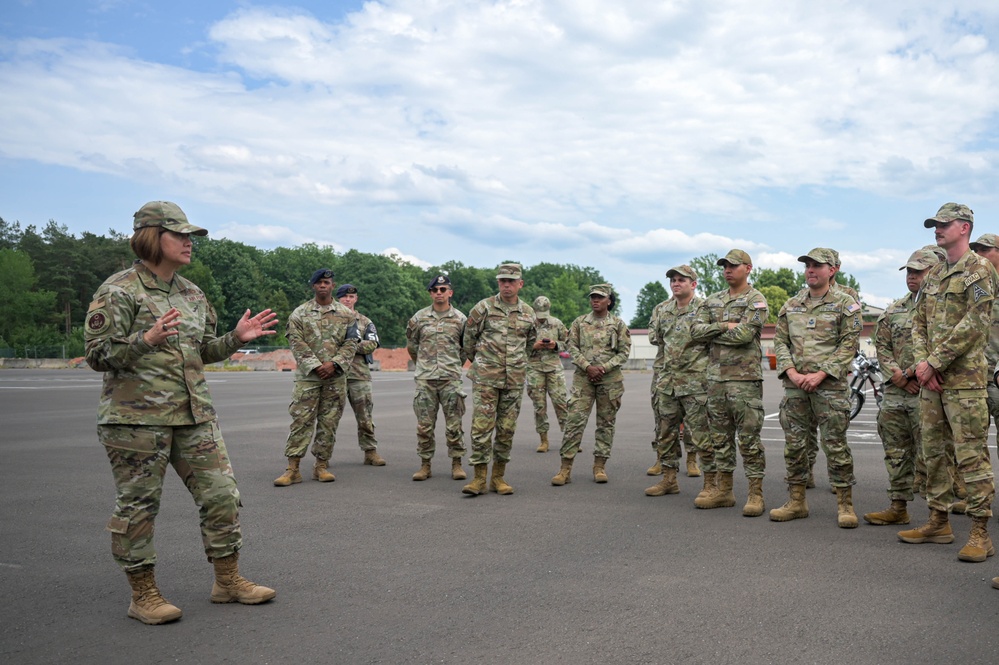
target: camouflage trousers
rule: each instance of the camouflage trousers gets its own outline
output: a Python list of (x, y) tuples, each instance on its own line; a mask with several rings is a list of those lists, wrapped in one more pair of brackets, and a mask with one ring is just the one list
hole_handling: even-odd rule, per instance
[(372, 384), (371, 380), (348, 380), (347, 385), (349, 402), (354, 413), (357, 425), (358, 445), (363, 451), (372, 451), (376, 449), (377, 443), (374, 434), (375, 429), (372, 418), (373, 405)]
[(464, 435), (462, 421), (465, 411), (465, 403), (466, 395), (463, 390), (461, 378), (446, 379), (417, 380), (413, 403), (413, 407), (417, 422), (417, 454), (423, 461), (432, 459), (435, 452), (435, 432), (438, 410), (443, 411), (445, 422), (445, 436), (449, 457), (460, 459), (466, 452), (463, 442)]
[(106, 451), (111, 464), (116, 490), (115, 508), (107, 526), (111, 536), (112, 557), (125, 572), (135, 572), (157, 563), (153, 544), (154, 522), (159, 511), (166, 466), (171, 464), (198, 505), (203, 546), (209, 559), (227, 557), (240, 549), (242, 541), (238, 515), (240, 500), (236, 482), (217, 420), (201, 424), (185, 426), (98, 425), (98, 436)]
[(785, 395), (781, 402), (779, 419), (785, 435), (785, 450), (786, 481), (792, 485), (806, 485), (810, 469), (807, 452), (808, 434), (815, 431), (816, 422), (820, 433), (819, 442), (826, 457), (830, 486), (838, 488), (850, 487), (855, 484), (853, 457), (847, 441), (846, 435), (849, 424), (849, 399), (843, 390), (819, 390), (809, 393), (796, 388), (785, 388)]
[[(912, 501), (914, 479), (917, 468), (917, 457), (922, 458), (921, 452), (922, 448), (919, 403), (918, 395), (911, 395), (899, 389), (887, 389), (877, 419), (877, 429), (883, 445), (885, 455), (884, 460), (889, 479), (889, 487), (888, 492), (890, 500)], [(922, 468), (925, 475), (925, 460)]]
[(688, 440), (688, 455), (695, 454), (698, 458), (702, 471), (715, 472), (716, 468), (713, 450), (711, 446), (707, 417), (707, 393), (681, 396), (671, 395), (660, 395), (654, 402), (657, 409), (657, 455), (662, 465), (671, 468), (678, 468), (678, 461), (681, 455), (680, 432), (681, 423), (685, 424), (683, 431), (684, 440)]
[(589, 381), (586, 375), (577, 371), (574, 375), (560, 454), (562, 458), (573, 459), (579, 450), (591, 410), (596, 402), (596, 422), (594, 456), (608, 458), (611, 453), (617, 413), (620, 408), (624, 390), (623, 382), (615, 382), (595, 384)]
[(549, 372), (534, 370), (528, 367), (527, 372), (527, 391), (534, 407), (535, 425), (537, 434), (546, 433), (550, 430), (547, 412), (547, 398), (550, 397), (560, 429), (564, 430), (567, 407), (567, 389), (563, 370), (557, 370)]
[(292, 398), (289, 409), (292, 421), (284, 453), (286, 457), (303, 457), (315, 433), (312, 453), (318, 460), (329, 461), (336, 441), (336, 431), (344, 410), (347, 391), (346, 374), (320, 382), (310, 381), (295, 381)]
[(947, 511), (955, 500), (954, 485), (949, 468), (948, 447), (952, 445), (956, 459), (957, 473), (964, 480), (968, 494), (966, 514), (972, 517), (991, 517), (994, 494), (993, 474), (987, 444), (989, 417), (985, 390), (948, 390), (938, 393), (925, 389), (920, 390), (919, 402), (923, 449), (927, 467), (927, 502), (931, 509)]
[[(994, 382), (990, 381), (987, 386), (987, 404), (989, 412), (998, 429), (999, 427), (999, 387), (995, 386)], [(999, 443), (999, 436), (997, 436), (997, 443)], [(999, 451), (997, 451), (997, 456), (999, 456)]]
[[(523, 384), (509, 389), (492, 387), (473, 382), (473, 412), (470, 435), (472, 451), (468, 462), (473, 465), (487, 464), (491, 461), (509, 462), (514, 434), (523, 396)], [(492, 441), (495, 431), (495, 442)]]
[[(819, 443), (818, 422), (813, 420), (813, 427), (809, 430), (806, 443), (806, 447), (810, 470), (814, 468), (819, 450)], [(848, 385), (845, 391), (848, 400), (851, 394), (851, 389)], [(925, 472), (925, 464), (921, 467)], [(921, 461), (921, 452), (920, 459)]]
[[(652, 411), (654, 419), (654, 437), (651, 443), (652, 449), (658, 453), (661, 444), (662, 436), (662, 420), (659, 416), (659, 400), (660, 392), (655, 389), (657, 381), (654, 377), (651, 398)], [(686, 451), (688, 456), (697, 454), (697, 450), (694, 446), (689, 427), (677, 428), (683, 430), (683, 447)], [(712, 468), (711, 471), (714, 471), (713, 464), (713, 451), (711, 451)], [(679, 456), (680, 451), (676, 450)]]
[(736, 439), (743, 462), (746, 478), (764, 478), (766, 465), (765, 450), (761, 438), (764, 415), (762, 395), (762, 381), (731, 381), (717, 382), (711, 381), (708, 390), (708, 421), (710, 437), (717, 472), (732, 473), (736, 470)]

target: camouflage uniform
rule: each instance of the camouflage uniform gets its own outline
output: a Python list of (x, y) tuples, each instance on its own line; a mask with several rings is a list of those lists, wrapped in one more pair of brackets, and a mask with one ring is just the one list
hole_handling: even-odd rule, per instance
[(990, 263), (969, 250), (953, 265), (943, 263), (931, 269), (924, 280), (913, 320), (913, 356), (916, 364), (925, 361), (942, 375), (943, 392), (939, 393), (923, 388), (919, 397), (923, 447), (927, 468), (927, 500), (931, 510), (948, 511), (954, 500), (953, 482), (948, 467), (947, 446), (953, 442), (959, 474), (964, 479), (968, 493), (966, 514), (975, 518), (989, 518), (994, 495), (993, 474), (987, 446), (989, 418), (985, 387), (988, 380), (985, 356), (991, 322), (993, 300), (999, 279)]
[[(852, 455), (845, 436), (849, 423), (848, 375), (851, 362), (857, 352), (862, 325), (860, 303), (841, 289), (831, 288), (820, 298), (810, 298), (807, 288), (786, 302), (779, 313), (774, 340), (778, 376), (783, 378), (785, 394), (780, 406), (780, 422), (785, 434), (785, 449), (786, 479), (790, 485), (806, 485), (809, 473), (806, 439), (817, 423), (821, 434), (820, 442), (827, 459), (830, 483), (835, 488), (845, 488), (855, 484)], [(822, 370), (828, 375), (814, 392), (807, 392), (797, 387), (786, 374), (791, 367), (804, 375)]]
[[(617, 316), (608, 312), (604, 318), (597, 318), (592, 312), (575, 319), (571, 324), (568, 339), (568, 349), (575, 367), (567, 417), (560, 454), (563, 459), (573, 459), (580, 447), (590, 412), (596, 401), (596, 426), (594, 452), (595, 457), (609, 458), (611, 452), (616, 418), (624, 392), (622, 367), (628, 358), (631, 348), (630, 333), (626, 324)], [(605, 373), (599, 382), (590, 382), (585, 369), (591, 365), (603, 366)]]
[(677, 468), (680, 455), (679, 425), (686, 421), (685, 438), (690, 437), (694, 447), (700, 454), (700, 466), (703, 471), (712, 472), (716, 471), (713, 450), (711, 446), (707, 418), (707, 376), (708, 350), (706, 342), (692, 342), (690, 330), (696, 318), (697, 311), (704, 299), (694, 296), (687, 306), (679, 308), (675, 299), (664, 301), (654, 308), (649, 327), (649, 342), (658, 347), (656, 363), (660, 363), (658, 373), (654, 362), (653, 404), (657, 422), (657, 454), (661, 463), (670, 468)]
[[(463, 346), (466, 356), (472, 363), (468, 375), (473, 383), (473, 415), (471, 427), (472, 452), (468, 461), (474, 466), (487, 464), (495, 457), (497, 462), (508, 463), (525, 383), (528, 350), (536, 342), (537, 322), (533, 308), (522, 300), (512, 305), (505, 303), (498, 294), (478, 302), (469, 313), (463, 337)], [(491, 441), (495, 429), (495, 444)]]
[[(327, 305), (320, 305), (314, 298), (295, 309), (288, 319), (287, 338), (297, 364), (292, 400), (288, 410), (292, 420), (285, 450), (285, 457), (303, 458), (315, 432), (312, 451), (317, 460), (329, 461), (335, 444), (336, 430), (342, 415), (347, 397), (347, 371), (359, 345), (357, 339), (347, 339), (347, 332), (355, 322), (354, 312), (335, 300)], [(321, 380), (314, 370), (329, 360), (339, 368), (335, 376)]]
[(347, 383), (348, 399), (354, 413), (357, 424), (358, 442), (360, 449), (366, 452), (376, 450), (377, 444), (374, 434), (374, 426), (372, 416), (373, 406), (372, 383), (371, 373), (366, 358), (378, 348), (377, 331), (369, 318), (355, 310), (354, 314), (358, 329), (362, 337), (347, 373)]
[[(882, 404), (877, 419), (878, 432), (884, 446), (886, 467), (889, 477), (889, 499), (908, 501), (913, 500), (913, 487), (915, 471), (919, 464), (917, 457), (921, 458), (921, 436), (918, 394), (911, 394), (887, 379)], [(912, 319), (916, 304), (916, 295), (911, 293), (893, 302), (878, 319), (875, 332), (875, 345), (879, 363), (886, 376), (890, 377), (897, 368), (912, 376), (911, 381), (915, 381), (914, 372), (915, 363), (912, 352)], [(925, 461), (921, 464), (925, 475)]]
[(564, 430), (567, 411), (567, 390), (564, 371), (559, 352), (565, 350), (568, 332), (563, 322), (557, 318), (549, 315), (543, 317), (538, 315), (537, 339), (549, 339), (557, 343), (554, 350), (548, 349), (530, 350), (527, 368), (527, 391), (534, 407), (536, 432), (540, 434), (549, 432), (549, 423), (547, 413), (547, 398), (550, 397), (560, 429)]
[[(999, 363), (999, 307), (993, 306), (992, 312), (988, 343), (985, 350), (987, 368), (991, 372)], [(993, 381), (987, 381), (987, 404), (989, 412), (999, 428), (999, 389)]]
[[(708, 424), (717, 473), (733, 473), (736, 467), (736, 438), (742, 456), (745, 474), (749, 478), (764, 478), (766, 465), (765, 450), (760, 437), (764, 416), (762, 389), (762, 353), (760, 339), (762, 328), (768, 316), (767, 302), (762, 293), (749, 285), (745, 291), (732, 296), (727, 289), (711, 295), (697, 311), (691, 333), (692, 341), (710, 342), (707, 372), (708, 386)], [(729, 331), (728, 322), (735, 322), (739, 325)]]
[[(164, 474), (168, 463), (173, 466), (198, 505), (205, 553), (212, 559), (226, 558), (239, 550), (242, 543), (238, 516), (239, 494), (203, 372), (204, 365), (224, 360), (243, 345), (232, 332), (216, 338), (216, 313), (198, 286), (178, 274), (167, 284), (137, 260), (131, 268), (111, 276), (96, 292), (89, 307), (85, 329), (86, 359), (89, 366), (104, 373), (97, 421), (99, 438), (110, 460), (117, 490), (115, 507), (107, 528), (112, 534), (112, 555), (122, 569), (133, 574), (156, 564), (152, 527), (159, 508)], [(173, 307), (180, 311), (179, 333), (156, 346), (146, 344), (142, 335)]]
[(417, 451), (420, 459), (431, 460), (435, 452), (435, 430), (438, 408), (442, 409), (445, 420), (445, 434), (449, 457), (460, 459), (466, 452), (463, 442), (462, 418), (465, 412), (465, 394), (462, 385), (461, 370), (466, 358), (461, 346), (466, 319), (465, 315), (453, 307), (445, 312), (435, 312), (431, 305), (415, 313), (409, 321), (406, 329), (407, 349), (416, 362), (416, 387), (413, 406), (417, 421)]

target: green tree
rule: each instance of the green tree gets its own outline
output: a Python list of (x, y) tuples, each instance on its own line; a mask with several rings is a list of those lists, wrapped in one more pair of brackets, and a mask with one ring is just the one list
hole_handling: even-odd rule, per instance
[(763, 294), (767, 301), (768, 305), (768, 323), (775, 323), (781, 308), (790, 296), (781, 286), (769, 285), (761, 286), (755, 285), (758, 290)]
[(40, 338), (45, 338), (47, 343), (53, 338), (55, 313), (56, 294), (43, 290), (36, 290), (37, 279), (31, 259), (26, 253), (7, 248), (0, 248), (0, 312), (4, 312), (0, 319), (0, 340), (4, 344), (12, 346), (37, 343)]
[(554, 280), (549, 297), (551, 301), (551, 314), (569, 326), (574, 319), (588, 311), (588, 304), (585, 291), (571, 275), (564, 273)]
[(696, 289), (699, 294), (705, 297), (722, 290), (729, 288), (724, 278), (724, 271), (722, 267), (717, 265), (718, 256), (712, 253), (702, 256), (693, 258), (690, 262), (690, 266), (694, 269), (698, 276), (697, 285)]
[(405, 270), (390, 257), (351, 250), (340, 257), (334, 271), (338, 274), (337, 284), (351, 283), (358, 288), (357, 310), (370, 318), (377, 328), (383, 346), (397, 347), (405, 344), (405, 327), (408, 320), (422, 305), (416, 305), (424, 298), (426, 287), (411, 271)]
[(7, 222), (0, 216), (0, 249), (18, 249), (22, 233), (19, 222), (15, 222), (12, 224)]
[(663, 301), (668, 299), (670, 295), (665, 287), (658, 281), (645, 284), (637, 295), (636, 311), (635, 315), (629, 324), (629, 328), (648, 328), (652, 313), (655, 307)]
[(205, 237), (195, 237), (193, 255), (209, 269), (220, 289), (224, 298), (222, 306), (217, 309), (219, 320), (218, 328), (220, 333), (232, 330), (247, 308), (255, 312), (264, 308), (263, 295), (267, 289), (261, 269), (263, 252), (253, 247), (227, 239), (213, 239)]
[(859, 295), (861, 292), (861, 287), (859, 281), (849, 273), (842, 272), (838, 272), (835, 277), (836, 282), (854, 289)]
[(785, 267), (786, 268), (773, 269), (765, 268), (758, 270), (754, 270), (752, 274), (752, 281), (754, 286), (762, 291), (762, 287), (767, 286), (773, 286), (780, 287), (787, 294), (791, 294), (796, 293), (805, 286), (804, 276), (803, 272), (799, 273)]

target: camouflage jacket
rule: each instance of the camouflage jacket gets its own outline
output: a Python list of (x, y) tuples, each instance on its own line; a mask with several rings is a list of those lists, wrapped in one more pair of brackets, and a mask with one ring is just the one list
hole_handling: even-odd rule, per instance
[(553, 350), (549, 349), (530, 350), (528, 365), (532, 371), (545, 372), (564, 371), (559, 353), (565, 350), (569, 331), (561, 320), (550, 315), (544, 318), (537, 318), (537, 339), (549, 339), (555, 342), (557, 347)]
[[(653, 311), (649, 326), (649, 342), (658, 347), (656, 362), (653, 366), (654, 374), (654, 390), (667, 395), (674, 394), (678, 396), (705, 393), (707, 389), (706, 383), (708, 358), (708, 344), (691, 340), (690, 330), (697, 314), (697, 310), (704, 301), (695, 295), (687, 306), (680, 308), (674, 298), (658, 304)], [(656, 372), (656, 363), (660, 364)]]
[[(203, 371), (204, 365), (224, 360), (243, 345), (232, 332), (216, 338), (217, 315), (198, 286), (177, 274), (168, 285), (137, 260), (132, 267), (108, 278), (95, 293), (89, 308), (84, 332), (86, 360), (91, 369), (104, 372), (97, 419), (98, 424), (115, 424), (179, 426), (213, 421), (216, 416)], [(156, 347), (143, 341), (143, 333), (172, 307), (180, 312), (179, 335), (172, 336)]]
[(461, 377), (461, 369), (467, 359), (462, 348), (462, 336), (465, 328), (466, 316), (454, 307), (445, 312), (439, 313), (434, 311), (432, 305), (418, 311), (409, 321), (406, 328), (407, 350), (416, 364), (415, 380), (457, 379)]
[(984, 389), (988, 381), (985, 354), (991, 325), (992, 305), (997, 288), (997, 274), (990, 263), (970, 250), (952, 266), (942, 263), (930, 269), (923, 282), (913, 319), (912, 339), (914, 360), (917, 364), (925, 360), (942, 374), (944, 388), (949, 389)]
[(892, 392), (902, 396), (918, 397), (894, 385), (890, 380), (895, 370), (908, 371), (911, 376), (915, 366), (911, 334), (916, 302), (915, 294), (910, 293), (904, 297), (892, 302), (882, 315), (878, 319), (875, 330), (874, 339), (877, 357), (881, 368), (886, 378), (885, 385), (886, 392)]
[(628, 358), (631, 350), (630, 332), (626, 324), (616, 315), (609, 313), (604, 318), (597, 318), (591, 313), (575, 318), (571, 325), (568, 336), (568, 349), (577, 373), (585, 374), (586, 368), (591, 365), (602, 366), (606, 372), (599, 383), (614, 383), (623, 381), (623, 374), (621, 368)]
[(365, 356), (374, 352), (379, 346), (376, 328), (369, 318), (355, 310), (354, 314), (361, 340), (358, 344), (356, 352), (351, 362), (348, 372), (348, 381), (371, 381), (370, 367), (366, 361)]
[[(708, 297), (697, 311), (694, 324), (691, 328), (691, 338), (696, 342), (709, 342), (709, 360), (707, 370), (707, 380), (716, 382), (733, 381), (755, 381), (763, 379), (762, 362), (762, 352), (760, 340), (762, 328), (768, 317), (768, 304), (762, 293), (750, 286), (746, 291), (731, 296), (726, 289)], [(739, 324), (732, 329), (728, 329), (729, 321)]]
[(804, 374), (823, 371), (828, 375), (818, 387), (822, 390), (846, 390), (851, 363), (858, 351), (860, 334), (862, 330), (861, 307), (857, 300), (841, 289), (831, 288), (820, 298), (810, 298), (807, 287), (785, 302), (779, 313), (774, 340), (778, 376), (783, 378), (785, 388), (797, 388), (785, 374), (791, 367)]
[(991, 323), (988, 342), (986, 348), (986, 362), (990, 372), (999, 362), (999, 307), (993, 306), (992, 310)]
[(297, 364), (296, 381), (323, 381), (313, 371), (325, 362), (332, 361), (343, 371), (348, 370), (360, 343), (355, 339), (346, 339), (348, 329), (354, 324), (355, 319), (354, 312), (335, 300), (328, 305), (320, 305), (314, 298), (295, 309), (289, 317), (287, 324), (287, 338)]
[(463, 348), (467, 358), (473, 363), (468, 375), (473, 382), (497, 388), (511, 389), (521, 387), (526, 379), (527, 351), (536, 342), (537, 322), (533, 308), (521, 300), (515, 305), (505, 304), (498, 294), (478, 302), (469, 313), (463, 337)]

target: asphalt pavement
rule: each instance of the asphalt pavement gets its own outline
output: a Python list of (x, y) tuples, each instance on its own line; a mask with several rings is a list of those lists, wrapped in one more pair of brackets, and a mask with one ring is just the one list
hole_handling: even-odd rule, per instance
[[(909, 545), (898, 542), (895, 527), (836, 528), (836, 501), (821, 470), (817, 488), (808, 492), (810, 518), (786, 523), (741, 516), (747, 481), (736, 472), (736, 508), (701, 511), (692, 505), (702, 479), (680, 476), (681, 494), (651, 499), (642, 491), (657, 480), (644, 472), (653, 461), (649, 373), (629, 372), (606, 484), (591, 481), (592, 419), (569, 486), (552, 487), (549, 480), (559, 469), (557, 424), (553, 426), (553, 452), (537, 454), (531, 404), (525, 395), (507, 479), (516, 488), (513, 495), (464, 496), (449, 473), (440, 418), (435, 474), (425, 483), (410, 480), (420, 463), (415, 453), (412, 373), (381, 372), (374, 375), (375, 425), (386, 467), (363, 466), (352, 412), (342, 421), (332, 463), (336, 483), (311, 482), (311, 454), (303, 463), (305, 483), (278, 489), (271, 483), (283, 470), (292, 374), (279, 372), (218, 372), (208, 376), (242, 497), (243, 548), (240, 564), (245, 577), (278, 590), (276, 601), (258, 607), (209, 603), (212, 572), (201, 546), (196, 507), (177, 477), (169, 470), (156, 531), (159, 588), (185, 615), (177, 623), (150, 627), (126, 617), (129, 593), (125, 577), (111, 559), (105, 526), (115, 500), (110, 468), (94, 431), (101, 375), (82, 370), (0, 370), (0, 663), (453, 663), (931, 663), (988, 661), (999, 652), (999, 594), (988, 582), (999, 573), (999, 556), (977, 565), (956, 560), (970, 527), (967, 517), (953, 516), (956, 539), (951, 545)], [(876, 406), (870, 399), (849, 431), (858, 482), (853, 494), (858, 515), (888, 506), (882, 448), (875, 427)], [(763, 486), (768, 510), (784, 503), (783, 436), (776, 415), (782, 389), (769, 371), (765, 386), (768, 475)], [(910, 504), (914, 525), (926, 520), (925, 501)]]

